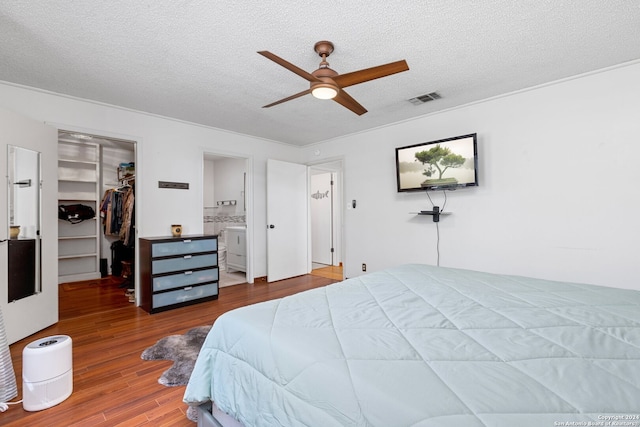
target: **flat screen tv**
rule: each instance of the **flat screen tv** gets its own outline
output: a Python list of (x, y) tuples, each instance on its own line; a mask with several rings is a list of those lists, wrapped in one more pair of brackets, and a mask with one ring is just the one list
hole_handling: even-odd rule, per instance
[(460, 188), (478, 186), (477, 167), (477, 134), (472, 134), (396, 148), (396, 167), (398, 192), (422, 191), (431, 190), (454, 190)]

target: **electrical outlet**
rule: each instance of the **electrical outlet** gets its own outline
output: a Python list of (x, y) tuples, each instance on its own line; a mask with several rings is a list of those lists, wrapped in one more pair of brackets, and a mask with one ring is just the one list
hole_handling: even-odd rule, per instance
[(367, 268), (366, 263), (362, 263), (362, 271), (365, 272), (366, 272)]

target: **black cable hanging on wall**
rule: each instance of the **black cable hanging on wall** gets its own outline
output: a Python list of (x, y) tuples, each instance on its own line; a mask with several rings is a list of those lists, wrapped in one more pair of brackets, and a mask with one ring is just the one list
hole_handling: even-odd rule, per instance
[[(440, 267), (440, 241), (439, 220), (439, 216), (445, 212), (445, 208), (447, 203), (447, 197), (446, 190), (443, 190), (444, 197), (444, 201), (442, 209), (435, 205), (428, 191), (426, 193), (430, 202), (432, 206), (432, 210), (430, 214), (433, 215), (433, 221), (436, 225), (436, 231), (437, 235), (436, 242), (436, 254), (437, 256), (436, 265)], [(422, 211), (426, 214), (428, 212)]]

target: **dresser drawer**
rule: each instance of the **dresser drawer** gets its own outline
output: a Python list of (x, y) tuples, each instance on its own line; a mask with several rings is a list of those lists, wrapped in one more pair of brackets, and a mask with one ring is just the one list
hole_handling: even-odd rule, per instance
[(198, 286), (189, 286), (182, 289), (178, 290), (155, 294), (153, 296), (153, 307), (158, 308), (190, 301), (198, 299), (218, 295), (218, 286), (216, 282), (211, 284)]
[(183, 239), (175, 241), (158, 243), (152, 244), (151, 255), (153, 258), (158, 257), (205, 252), (217, 251), (217, 239)]
[(203, 270), (181, 272), (181, 273), (155, 277), (152, 280), (153, 292), (163, 291), (175, 288), (182, 288), (187, 286), (210, 282), (219, 280), (218, 268)]
[(189, 270), (206, 267), (215, 266), (217, 265), (217, 253), (201, 255), (186, 255), (182, 257), (164, 259), (152, 261), (152, 275), (172, 272), (174, 271)]

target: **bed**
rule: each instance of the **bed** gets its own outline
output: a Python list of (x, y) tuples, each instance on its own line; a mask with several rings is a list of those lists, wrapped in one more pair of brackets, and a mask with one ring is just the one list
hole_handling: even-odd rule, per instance
[(211, 415), (208, 409), (214, 401), (214, 412), (223, 413), (245, 426), (334, 426), (435, 427), (601, 425), (615, 421), (640, 426), (640, 291), (568, 283), (413, 264), (376, 272), (281, 299), (248, 306), (228, 312), (217, 319), (202, 348), (184, 395), (184, 402), (199, 407), (202, 426)]

